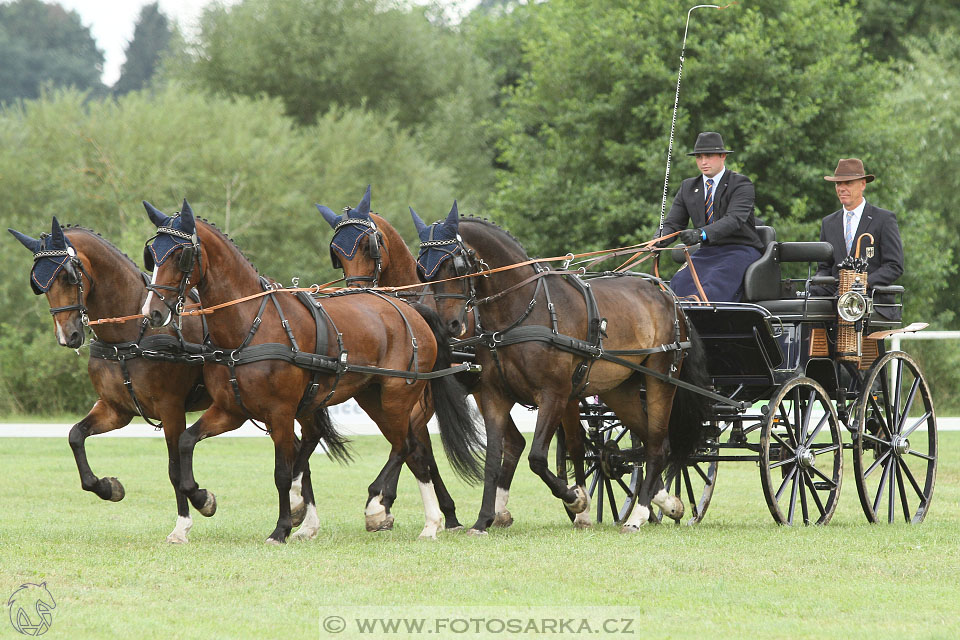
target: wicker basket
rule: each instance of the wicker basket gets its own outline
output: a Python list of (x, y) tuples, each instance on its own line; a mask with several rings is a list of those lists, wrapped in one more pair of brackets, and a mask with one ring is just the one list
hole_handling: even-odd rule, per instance
[[(848, 322), (838, 317), (838, 327), (836, 348), (838, 358), (843, 361), (852, 362), (859, 364), (861, 355), (861, 335), (856, 331), (854, 323)], [(838, 296), (841, 296), (851, 290), (854, 284), (858, 278), (864, 278), (865, 274), (852, 269), (839, 269), (839, 277)]]

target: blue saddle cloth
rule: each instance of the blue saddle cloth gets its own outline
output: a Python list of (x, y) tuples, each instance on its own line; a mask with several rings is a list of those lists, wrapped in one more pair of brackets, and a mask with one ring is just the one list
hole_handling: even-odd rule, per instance
[[(702, 246), (691, 258), (702, 287), (709, 301), (714, 302), (729, 301), (734, 302), (739, 301), (743, 293), (743, 276), (748, 266), (760, 258), (762, 254), (755, 248), (743, 245), (727, 245), (711, 246)], [(688, 267), (684, 265), (671, 280), (670, 285), (676, 295), (681, 297), (699, 294)]]

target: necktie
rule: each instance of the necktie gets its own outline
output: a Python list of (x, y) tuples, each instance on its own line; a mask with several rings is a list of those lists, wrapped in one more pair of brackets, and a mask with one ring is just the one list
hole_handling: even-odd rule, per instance
[(852, 248), (854, 236), (856, 230), (853, 226), (853, 220), (854, 212), (850, 211), (845, 211), (845, 224), (844, 237), (848, 256)]
[(706, 219), (707, 224), (711, 224), (714, 211), (713, 210), (713, 185), (714, 183), (712, 178), (706, 179), (707, 188), (705, 205)]

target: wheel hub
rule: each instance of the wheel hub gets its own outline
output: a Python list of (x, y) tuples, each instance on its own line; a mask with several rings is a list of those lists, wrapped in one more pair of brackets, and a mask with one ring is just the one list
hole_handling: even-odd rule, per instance
[(805, 468), (810, 468), (815, 466), (815, 456), (812, 450), (802, 447), (798, 449), (796, 458), (798, 463)]
[(902, 456), (908, 452), (910, 448), (909, 440), (900, 436), (894, 436), (892, 443), (892, 448), (894, 452), (897, 456)]

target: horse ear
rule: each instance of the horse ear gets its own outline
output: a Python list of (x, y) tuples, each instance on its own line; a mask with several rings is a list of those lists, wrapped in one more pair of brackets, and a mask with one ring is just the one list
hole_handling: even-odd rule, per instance
[(410, 206), (409, 209), (416, 229), (418, 233), (418, 235), (422, 232), (427, 229), (428, 225), (426, 225), (414, 210)]
[(195, 218), (191, 208), (186, 199), (184, 199), (182, 205), (180, 215), (181, 225), (180, 223), (181, 231), (192, 234), (196, 232), (195, 222)]
[(334, 229), (342, 221), (342, 216), (337, 214), (327, 207), (316, 203), (317, 208), (326, 222)]
[(357, 215), (353, 217), (365, 218), (369, 218), (371, 202), (371, 185), (368, 185), (362, 199), (355, 209)]
[(144, 200), (142, 203), (146, 210), (151, 221), (156, 227), (169, 226), (171, 218), (160, 211), (151, 204)]
[(24, 245), (28, 249), (34, 254), (41, 250), (42, 246), (42, 242), (38, 239), (33, 238), (13, 229), (8, 228), (8, 231)]
[(447, 217), (446, 222), (448, 227), (452, 227), (454, 229), (458, 229), (459, 222), (459, 218), (457, 201), (454, 199), (453, 205)]
[(55, 216), (52, 218), (51, 235), (51, 246), (58, 249), (66, 247), (65, 241), (62, 228)]

